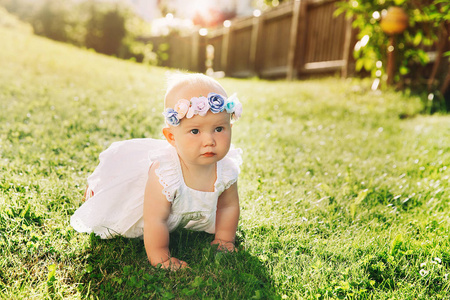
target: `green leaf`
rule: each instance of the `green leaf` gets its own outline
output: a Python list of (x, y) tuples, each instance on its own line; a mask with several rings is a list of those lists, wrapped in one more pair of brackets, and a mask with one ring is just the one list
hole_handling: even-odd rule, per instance
[(56, 280), (55, 276), (56, 272), (56, 265), (54, 264), (47, 266), (48, 270), (47, 282), (50, 283)]
[(374, 63), (372, 59), (370, 58), (365, 58), (364, 61), (364, 69), (368, 71), (371, 71), (375, 64)]
[(203, 279), (201, 277), (197, 276), (191, 284), (192, 287), (199, 287), (203, 285), (204, 283)]
[(192, 296), (194, 295), (196, 290), (194, 289), (190, 290), (190, 289), (185, 288), (182, 290), (182, 294), (186, 295), (187, 296)]
[(169, 292), (164, 292), (166, 293), (162, 294), (163, 299), (171, 299), (175, 298), (175, 295), (174, 294)]
[(406, 0), (394, 0), (395, 5), (397, 6), (401, 6), (405, 1)]
[(424, 51), (423, 50), (419, 50), (418, 52), (418, 56), (422, 65), (424, 65), (429, 62), (430, 62), (430, 58), (428, 54)]
[(391, 242), (391, 249), (390, 254), (394, 256), (396, 254), (403, 244), (404, 241), (403, 238), (402, 234), (398, 234)]
[(331, 192), (331, 189), (327, 184), (323, 183), (320, 185), (320, 187), (328, 196)]
[(93, 271), (93, 267), (91, 265), (87, 265), (85, 269), (86, 274), (87, 273), (91, 273)]
[(368, 189), (364, 189), (366, 190), (363, 190), (359, 192), (357, 197), (355, 199), (355, 204), (357, 205), (359, 204), (367, 197), (368, 193)]
[(404, 66), (400, 66), (399, 71), (401, 75), (405, 75), (409, 73), (409, 69), (408, 68)]
[(334, 11), (333, 16), (336, 17), (343, 13), (346, 9), (345, 8), (341, 6), (342, 7), (339, 7)]
[(358, 205), (367, 197), (368, 193), (368, 189), (366, 189), (361, 191), (360, 191), (354, 201), (350, 206), (349, 208), (351, 217), (354, 218), (356, 214), (356, 210)]
[(350, 206), (350, 214), (352, 218), (354, 218), (356, 214), (356, 209), (357, 207), (355, 203), (352, 203)]
[(252, 298), (253, 299), (262, 299), (262, 294), (260, 290), (257, 290), (256, 289), (255, 294)]
[(417, 32), (414, 38), (413, 43), (416, 46), (420, 44), (422, 40), (423, 36), (422, 32), (420, 31), (418, 32)]
[(364, 59), (360, 58), (362, 59), (358, 59), (356, 62), (355, 67), (356, 71), (359, 71), (363, 68), (364, 64)]

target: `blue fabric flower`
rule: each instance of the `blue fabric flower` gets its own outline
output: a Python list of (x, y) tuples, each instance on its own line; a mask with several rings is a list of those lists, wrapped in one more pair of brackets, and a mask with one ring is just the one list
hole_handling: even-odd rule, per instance
[(180, 120), (178, 118), (178, 114), (175, 110), (171, 108), (167, 108), (165, 112), (163, 114), (168, 125), (177, 126), (180, 124)]
[(214, 93), (209, 93), (207, 98), (210, 106), (210, 110), (214, 113), (218, 113), (222, 112), (225, 108), (225, 101), (224, 97), (218, 94)]
[(227, 113), (234, 113), (236, 106), (236, 105), (239, 101), (236, 96), (236, 94), (234, 94), (228, 98), (225, 103), (225, 109)]

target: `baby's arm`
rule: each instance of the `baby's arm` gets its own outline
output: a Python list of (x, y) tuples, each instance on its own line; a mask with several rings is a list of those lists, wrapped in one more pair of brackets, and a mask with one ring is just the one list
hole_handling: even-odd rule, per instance
[(226, 251), (235, 251), (236, 249), (234, 245), (236, 232), (240, 213), (238, 190), (237, 189), (237, 183), (235, 183), (231, 186), (221, 194), (218, 200), (217, 210), (216, 215), (215, 238), (211, 244), (219, 244), (219, 250)]
[(144, 241), (147, 254), (149, 260), (154, 267), (161, 263), (163, 268), (174, 270), (187, 267), (187, 263), (170, 256), (168, 247), (169, 245), (169, 231), (167, 225), (167, 220), (170, 214), (171, 204), (162, 193), (163, 188), (159, 182), (158, 178), (155, 172), (159, 165), (158, 163), (154, 163), (151, 167), (148, 174), (148, 179), (145, 190), (144, 201)]

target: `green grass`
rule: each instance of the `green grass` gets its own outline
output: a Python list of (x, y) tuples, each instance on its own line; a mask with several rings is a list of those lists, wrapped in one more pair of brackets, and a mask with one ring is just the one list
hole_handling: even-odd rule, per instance
[(146, 298), (181, 299), (189, 298), (234, 299), (450, 299), (450, 227), (449, 210), (450, 186), (450, 117), (440, 115), (426, 116), (418, 114), (422, 107), (419, 99), (391, 91), (376, 93), (370, 92), (370, 82), (332, 78), (292, 82), (226, 79), (220, 80), (229, 92), (237, 92), (244, 105), (244, 115), (234, 126), (234, 144), (244, 149), (244, 162), (239, 184), (242, 210), (238, 236), (239, 253), (230, 255), (217, 254), (209, 245), (212, 235), (181, 230), (171, 234), (171, 250), (173, 255), (188, 262), (192, 269), (173, 273), (151, 267), (147, 261), (142, 240), (119, 238), (104, 240), (74, 231), (69, 224), (70, 215), (80, 206), (87, 177), (98, 163), (98, 154), (114, 141), (132, 138), (161, 137), (165, 69), (145, 66), (118, 60), (40, 38), (0, 28), (0, 147), (0, 298), (11, 299), (73, 298), (78, 299), (135, 299)]

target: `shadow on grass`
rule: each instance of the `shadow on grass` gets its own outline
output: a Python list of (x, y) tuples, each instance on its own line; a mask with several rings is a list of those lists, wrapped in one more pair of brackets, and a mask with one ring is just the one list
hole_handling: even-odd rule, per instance
[[(102, 299), (116, 299), (120, 298), (137, 299), (157, 298), (162, 299), (206, 298), (217, 299), (279, 299), (280, 297), (276, 292), (272, 281), (266, 268), (258, 258), (243, 250), (233, 254), (216, 252), (215, 247), (210, 246), (213, 236), (207, 233), (179, 230), (170, 235), (170, 250), (173, 256), (185, 261), (190, 265), (190, 269), (172, 272), (152, 267), (147, 260), (143, 241), (139, 239), (116, 238), (109, 240), (102, 240), (92, 235), (85, 269), (80, 281), (79, 290), (85, 298), (93, 296)], [(239, 248), (239, 239), (237, 243)]]

